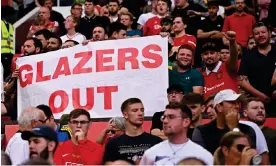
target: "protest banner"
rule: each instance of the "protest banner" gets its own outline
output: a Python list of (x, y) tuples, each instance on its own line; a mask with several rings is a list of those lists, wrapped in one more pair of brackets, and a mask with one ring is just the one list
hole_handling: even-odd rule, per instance
[(162, 111), (167, 103), (166, 90), (168, 86), (168, 43), (167, 39), (156, 36), (136, 38), (118, 40), (112, 40), (96, 42), (91, 42), (85, 46), (79, 45), (74, 47), (32, 56), (18, 58), (17, 65), (19, 69), (18, 90), (18, 117), (24, 108), (41, 104), (45, 104), (50, 106), (57, 120), (65, 113), (69, 113), (76, 108), (82, 108), (88, 110), (92, 118), (105, 118), (109, 117), (122, 116), (121, 109), (120, 109), (122, 102), (128, 98), (135, 97), (142, 99), (145, 109), (145, 116), (151, 116), (157, 111)]

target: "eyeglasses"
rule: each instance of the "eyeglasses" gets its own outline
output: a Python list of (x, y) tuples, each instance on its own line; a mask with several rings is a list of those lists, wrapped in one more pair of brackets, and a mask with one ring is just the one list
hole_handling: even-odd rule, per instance
[(118, 131), (121, 131), (119, 130), (109, 130), (109, 133), (110, 131), (113, 135), (114, 134)]
[(91, 121), (81, 121), (73, 120), (69, 122), (72, 124), (75, 125), (81, 124), (79, 125), (86, 125)]
[(44, 120), (37, 120), (43, 124), (45, 124), (48, 119), (49, 121), (49, 117)]
[(161, 116), (160, 120), (163, 122), (167, 117), (168, 121), (170, 121), (177, 118), (183, 118), (184, 119), (189, 117), (182, 116), (168, 115), (164, 115), (162, 116)]
[(168, 92), (168, 96), (169, 94), (170, 96), (174, 94), (176, 95), (180, 95), (184, 93), (183, 92), (171, 91), (173, 92)]

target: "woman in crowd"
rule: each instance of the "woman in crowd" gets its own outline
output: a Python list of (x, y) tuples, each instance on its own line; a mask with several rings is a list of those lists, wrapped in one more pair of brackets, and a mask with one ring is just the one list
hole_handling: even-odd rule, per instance
[(122, 135), (125, 131), (125, 119), (121, 117), (115, 117), (109, 120), (107, 128), (100, 134), (96, 141), (98, 143), (102, 145), (103, 145), (107, 144), (109, 140), (115, 137)]
[(249, 138), (244, 134), (241, 132), (237, 132), (231, 131), (227, 133), (226, 133), (221, 140), (220, 145), (217, 149), (214, 154), (214, 164), (217, 165), (251, 165), (252, 163), (252, 158), (255, 164), (254, 164), (255, 166), (258, 162), (260, 164), (261, 160), (257, 154), (257, 151), (251, 147)]

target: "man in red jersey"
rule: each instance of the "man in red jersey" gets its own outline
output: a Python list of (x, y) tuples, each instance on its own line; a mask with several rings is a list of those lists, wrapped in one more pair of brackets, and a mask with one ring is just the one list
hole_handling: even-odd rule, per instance
[(204, 98), (206, 98), (211, 95), (225, 89), (230, 89), (234, 91), (238, 91), (237, 69), (238, 54), (237, 53), (237, 46), (235, 38), (236, 37), (236, 33), (232, 31), (228, 31), (225, 35), (225, 36), (230, 42), (230, 56), (229, 60), (225, 62), (222, 62), (218, 59), (220, 59), (219, 51), (215, 43), (210, 42), (205, 44), (202, 46), (202, 50), (201, 57), (205, 64), (205, 66), (201, 71), (204, 78), (204, 83), (205, 83), (203, 92), (204, 94)]
[(175, 16), (173, 20), (173, 24), (172, 29), (175, 35), (174, 42), (173, 40), (174, 45), (173, 46), (173, 50), (178, 50), (179, 46), (186, 44), (192, 46), (190, 47), (195, 48), (196, 46), (196, 39), (193, 35), (189, 35), (185, 33), (186, 24), (184, 18), (179, 15), (177, 16)]
[(143, 28), (143, 36), (148, 36), (159, 35), (159, 34), (161, 31), (161, 27), (160, 23), (162, 18), (166, 17), (168, 14), (169, 9), (171, 6), (171, 1), (169, 0), (158, 0), (157, 5), (157, 13), (158, 15), (149, 19), (145, 24)]
[(90, 123), (90, 115), (86, 110), (82, 109), (75, 109), (70, 113), (69, 118), (69, 122), (68, 124), (72, 131), (72, 139), (60, 144), (54, 156), (54, 160), (56, 165), (101, 165), (102, 163), (104, 153), (104, 149), (102, 146), (87, 139), (87, 134), (89, 129)]

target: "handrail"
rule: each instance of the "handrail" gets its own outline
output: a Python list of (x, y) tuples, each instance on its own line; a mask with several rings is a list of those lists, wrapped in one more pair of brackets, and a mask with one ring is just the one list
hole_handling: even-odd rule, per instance
[(13, 24), (14, 30), (13, 38), (14, 44), (14, 53), (16, 49), (16, 39), (15, 41), (16, 33), (16, 29), (21, 25), (31, 18), (37, 13), (39, 12), (39, 8), (37, 7), (35, 8), (23, 17), (17, 21)]

